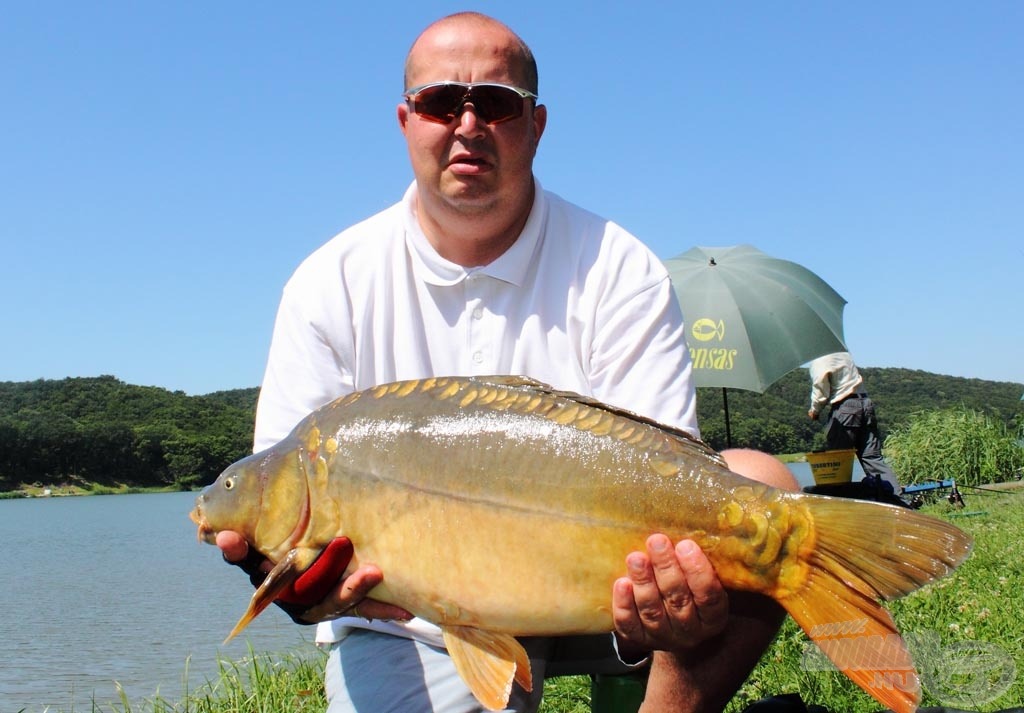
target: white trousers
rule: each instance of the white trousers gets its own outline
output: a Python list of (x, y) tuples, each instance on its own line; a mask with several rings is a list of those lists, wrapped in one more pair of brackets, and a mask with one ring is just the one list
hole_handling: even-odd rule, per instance
[[(484, 709), (468, 689), (456, 671), (447, 651), (418, 641), (358, 628), (331, 646), (326, 666), (325, 683), (329, 713), (485, 713)], [(619, 661), (612, 648), (610, 635), (558, 639), (538, 638), (520, 639), (530, 656), (534, 690), (528, 694), (515, 684), (505, 713), (535, 713), (540, 705), (545, 674), (558, 675), (585, 673), (623, 673), (633, 669)]]

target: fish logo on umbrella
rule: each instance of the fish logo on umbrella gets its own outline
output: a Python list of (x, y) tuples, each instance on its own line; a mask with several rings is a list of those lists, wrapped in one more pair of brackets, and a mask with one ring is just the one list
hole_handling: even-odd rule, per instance
[(724, 321), (719, 319), (717, 323), (713, 320), (709, 318), (699, 318), (692, 324), (691, 333), (695, 339), (702, 342), (709, 341), (716, 337), (720, 342), (724, 338), (725, 330)]

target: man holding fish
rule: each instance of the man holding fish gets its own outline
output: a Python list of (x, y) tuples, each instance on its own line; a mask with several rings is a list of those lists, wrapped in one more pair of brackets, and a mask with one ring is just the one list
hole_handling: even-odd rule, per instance
[[(459, 13), (432, 24), (417, 38), (405, 62), (405, 94), (396, 111), (416, 179), (398, 204), (336, 236), (301, 264), (283, 292), (258, 408), (255, 450), (277, 444), (308, 413), (342, 395), (388, 382), (446, 375), (527, 375), (558, 388), (575, 391), (697, 435), (695, 397), (682, 316), (662, 264), (628, 232), (544, 190), (532, 173), (533, 160), (546, 124), (547, 108), (538, 103), (537, 67), (528, 46), (505, 25), (479, 13)], [(545, 671), (628, 671), (633, 662), (652, 656), (645, 711), (709, 711), (721, 709), (746, 678), (782, 621), (782, 609), (760, 594), (726, 594), (704, 553), (692, 541), (673, 542), (653, 533), (644, 552), (630, 554), (608, 598), (618, 633), (615, 649), (611, 636), (528, 641), (534, 680), (532, 695), (516, 688), (507, 711), (535, 711), (539, 705)], [(331, 646), (326, 675), (329, 711), (482, 711), (454, 668), (435, 626), (394, 606), (363, 597), (389, 575), (365, 564), (338, 582), (352, 552), (350, 542), (340, 537), (294, 587), (292, 615), (318, 625), (317, 641)], [(783, 488), (795, 487), (788, 470), (771, 457), (747, 450), (723, 453), (730, 469)], [(254, 562), (239, 534), (221, 531), (216, 540), (229, 561), (242, 561), (258, 577), (270, 564)], [(564, 662), (580, 653), (596, 662)]]

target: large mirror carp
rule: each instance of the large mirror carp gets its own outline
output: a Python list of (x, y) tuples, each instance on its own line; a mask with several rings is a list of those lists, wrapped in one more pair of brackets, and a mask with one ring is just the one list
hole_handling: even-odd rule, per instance
[(900, 597), (947, 574), (969, 555), (971, 540), (955, 526), (907, 509), (876, 503), (777, 490), (730, 472), (719, 455), (687, 434), (590, 399), (519, 377), (437, 378), (393, 383), (347, 395), (313, 412), (280, 444), (233, 464), (200, 495), (192, 515), (202, 539), (211, 543), (220, 530), (236, 530), (276, 565), (231, 635), (241, 630), (337, 536), (350, 537), (356, 551), (349, 568), (374, 562), (386, 578), (371, 594), (438, 625), (458, 671), (480, 702), (492, 710), (504, 707), (514, 682), (531, 687), (528, 657), (514, 636), (611, 632), (611, 583), (624, 574), (626, 554), (643, 548), (650, 533), (663, 532), (675, 541), (691, 537), (705, 550), (725, 588), (763, 593), (777, 600), (844, 673), (885, 706), (901, 713), (914, 710), (921, 694), (912, 660), (889, 614), (879, 601)]

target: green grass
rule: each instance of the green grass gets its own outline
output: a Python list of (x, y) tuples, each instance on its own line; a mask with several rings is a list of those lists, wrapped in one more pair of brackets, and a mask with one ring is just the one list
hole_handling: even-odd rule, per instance
[[(963, 491), (967, 507), (955, 510), (941, 496), (923, 510), (954, 522), (976, 538), (972, 555), (954, 575), (889, 605), (897, 624), (907, 639), (922, 675), (925, 706), (940, 706), (986, 712), (1024, 705), (1024, 653), (1024, 626), (1020, 605), (1024, 582), (1024, 488), (1010, 487), (1000, 492), (968, 488)], [(93, 704), (90, 713), (321, 713), (325, 707), (322, 685), (323, 654), (313, 650), (305, 654), (252, 654), (239, 663), (222, 662), (217, 678), (173, 700), (155, 697), (133, 705), (126, 699), (104, 706)], [(754, 700), (783, 693), (800, 693), (806, 702), (825, 706), (834, 713), (875, 713), (881, 707), (839, 672), (826, 670), (805, 637), (789, 619), (749, 679), (728, 707), (726, 713), (737, 713)], [(546, 681), (542, 713), (590, 713), (590, 683), (587, 677), (565, 677)]]
[[(249, 655), (238, 661), (220, 660), (218, 675), (193, 690), (185, 690), (178, 696), (171, 698), (158, 694), (140, 701), (131, 701), (121, 690), (120, 700), (104, 704), (93, 702), (88, 709), (89, 713), (322, 713), (327, 708), (323, 688), (323, 670), (326, 654), (311, 647), (302, 653), (255, 653), (250, 648)], [(82, 712), (82, 708), (75, 708), (67, 713)]]

